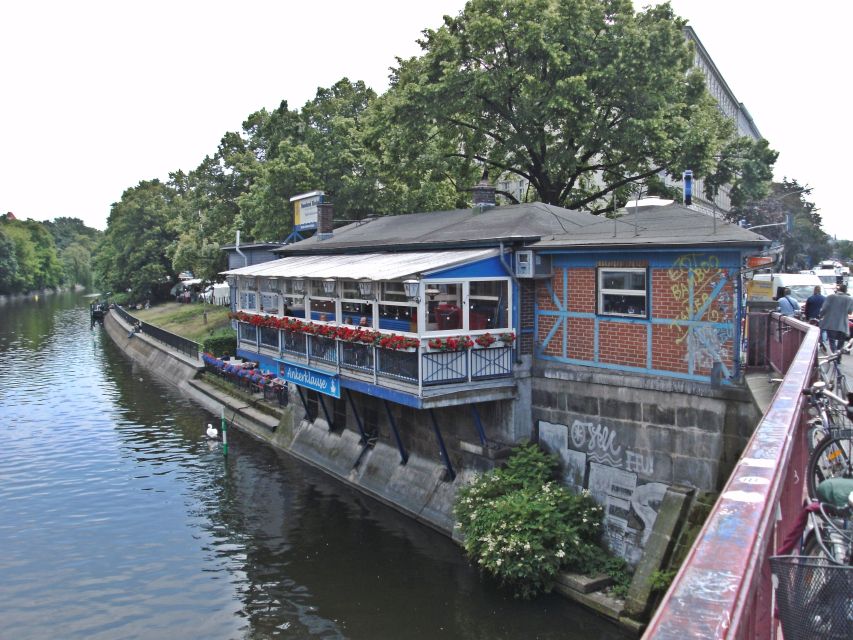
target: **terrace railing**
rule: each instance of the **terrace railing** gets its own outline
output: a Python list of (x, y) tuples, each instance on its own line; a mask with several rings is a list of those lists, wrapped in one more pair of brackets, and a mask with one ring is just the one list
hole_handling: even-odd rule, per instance
[(259, 328), (244, 322), (238, 322), (238, 333), (241, 347), (245, 349), (272, 352), (279, 356), (336, 369), (344, 373), (372, 375), (375, 380), (386, 379), (419, 386), (429, 386), (467, 383), (492, 379), (509, 378), (513, 376), (514, 350), (512, 346), (499, 343), (486, 348), (475, 347), (453, 351), (430, 350), (424, 338), (421, 348), (390, 349), (359, 342), (351, 342), (331, 337), (263, 327)]

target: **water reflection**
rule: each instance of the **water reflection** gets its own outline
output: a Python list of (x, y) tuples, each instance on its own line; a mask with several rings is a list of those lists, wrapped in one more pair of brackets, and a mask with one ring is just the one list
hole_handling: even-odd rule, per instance
[(233, 431), (227, 459), (203, 437), (205, 424), (219, 421), (128, 360), (99, 328), (89, 329), (87, 300), (74, 296), (58, 296), (44, 303), (0, 306), (0, 489), (0, 543), (5, 555), (0, 567), (0, 638), (66, 638), (622, 638), (612, 626), (556, 597), (529, 603), (515, 602), (481, 580), (449, 539), (245, 436)]

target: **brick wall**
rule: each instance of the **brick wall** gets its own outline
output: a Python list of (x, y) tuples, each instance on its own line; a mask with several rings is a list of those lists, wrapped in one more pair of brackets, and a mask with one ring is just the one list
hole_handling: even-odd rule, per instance
[[(597, 312), (596, 267), (556, 267), (550, 281), (537, 281), (535, 299), (538, 311), (552, 312), (538, 315), (537, 343), (540, 355), (588, 362), (592, 365), (602, 365), (694, 376), (710, 377), (717, 363), (729, 370), (733, 370), (737, 346), (734, 339), (734, 320), (737, 307), (734, 285), (730, 271), (720, 267), (717, 257), (686, 253), (675, 259), (671, 268), (650, 267), (649, 306), (652, 316), (649, 320), (631, 321), (608, 316), (582, 317)], [(645, 266), (643, 262), (609, 260), (601, 265), (617, 267)], [(559, 326), (546, 345), (545, 340), (558, 322)], [(564, 334), (568, 343), (563, 346)]]

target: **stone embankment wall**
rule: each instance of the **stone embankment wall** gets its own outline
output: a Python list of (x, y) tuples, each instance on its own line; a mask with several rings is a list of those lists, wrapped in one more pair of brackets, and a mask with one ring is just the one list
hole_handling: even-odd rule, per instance
[(275, 416), (196, 378), (204, 368), (201, 362), (173, 352), (164, 345), (141, 333), (129, 337), (130, 327), (115, 314), (108, 314), (104, 326), (111, 337), (129, 356), (154, 374), (173, 384), (215, 416), (220, 416), (223, 411), (229, 424), (314, 466), (420, 521), (449, 535), (454, 533), (453, 502), (457, 489), (469, 479), (475, 465), (463, 466), (463, 457), (472, 454), (462, 453), (458, 445), (463, 432), (468, 432), (472, 441), (475, 437), (471, 416), (467, 416), (468, 425), (459, 426), (460, 415), (436, 411), (437, 419), (447, 423), (442, 426), (457, 474), (451, 481), (440, 457), (431, 426), (420, 424), (416, 430), (395, 408), (398, 425), (408, 453), (408, 460), (404, 465), (380, 403), (371, 409), (377, 416), (377, 439), (372, 446), (363, 447), (351, 411), (347, 416), (347, 428), (330, 428), (322, 414), (312, 422), (303, 419), (305, 412), (296, 394), (292, 395), (290, 405), (281, 409)]
[(565, 366), (553, 365), (535, 370), (532, 404), (540, 445), (561, 457), (565, 484), (578, 490), (587, 489), (605, 509), (605, 534), (611, 549), (635, 566), (643, 557), (668, 489), (716, 492), (722, 487), (761, 414), (748, 392), (737, 389), (714, 389), (708, 386), (660, 378), (595, 373)]

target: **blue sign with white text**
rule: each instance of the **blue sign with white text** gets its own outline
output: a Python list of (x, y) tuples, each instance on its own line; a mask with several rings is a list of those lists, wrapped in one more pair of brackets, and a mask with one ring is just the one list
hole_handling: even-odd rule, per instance
[(340, 387), (338, 376), (334, 374), (330, 374), (303, 367), (286, 362), (285, 363), (284, 379), (295, 384), (336, 398), (340, 398)]

